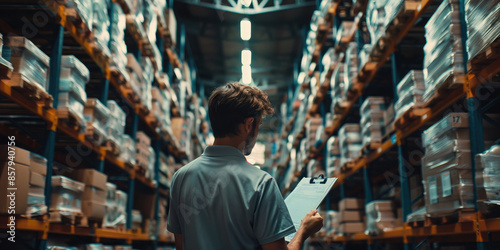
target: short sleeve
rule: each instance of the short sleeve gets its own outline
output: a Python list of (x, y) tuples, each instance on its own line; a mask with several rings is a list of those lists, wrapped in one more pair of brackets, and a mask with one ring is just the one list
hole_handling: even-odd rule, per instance
[(289, 213), (282, 196), (274, 179), (270, 176), (266, 175), (258, 189), (259, 198), (254, 213), (254, 221), (253, 228), (254, 234), (261, 245), (273, 242), (293, 233), (296, 231)]
[(170, 202), (168, 218), (167, 225), (167, 230), (175, 234), (180, 234), (182, 233), (180, 225), (178, 210), (179, 211), (178, 205), (179, 205), (178, 201), (177, 203), (178, 197), (175, 191), (177, 189), (175, 186), (175, 182), (176, 176), (175, 174), (171, 181), (170, 196)]

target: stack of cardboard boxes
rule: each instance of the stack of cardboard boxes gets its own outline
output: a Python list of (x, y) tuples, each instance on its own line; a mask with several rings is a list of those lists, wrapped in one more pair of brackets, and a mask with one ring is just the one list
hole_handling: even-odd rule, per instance
[(86, 126), (87, 128), (87, 134), (93, 142), (94, 141), (97, 145), (101, 145), (108, 137), (107, 133), (109, 113), (109, 109), (104, 105), (98, 99), (94, 98), (88, 98), (84, 110), (84, 116), (87, 122)]
[(125, 129), (126, 114), (114, 100), (107, 100), (107, 106), (110, 112), (110, 115), (108, 121), (108, 126), (107, 130), (108, 138), (107, 137), (109, 143), (110, 141), (114, 150), (110, 152), (117, 157), (122, 150), (121, 142)]
[(158, 195), (147, 193), (140, 193), (136, 192), (134, 196), (134, 209), (137, 209), (142, 215), (143, 224), (142, 225), (142, 231), (147, 234), (154, 235), (156, 234), (156, 223), (160, 223), (162, 221), (155, 221), (155, 201)]
[(355, 83), (355, 79), (357, 76), (359, 72), (358, 68), (359, 62), (357, 46), (357, 42), (351, 42), (348, 47), (346, 51), (346, 57), (344, 65), (344, 77), (345, 91), (350, 91)]
[(338, 211), (331, 210), (327, 210), (329, 211), (326, 211), (325, 224), (325, 230), (327, 235), (333, 235), (338, 233), (339, 231), (339, 222), (340, 220)]
[(61, 175), (57, 175), (52, 177), (52, 188), (50, 210), (50, 220), (53, 222), (62, 222), (66, 218), (73, 220), (74, 216), (82, 214), (82, 205), (81, 207), (82, 196), (85, 186), (85, 184), (73, 180), (67, 177)]
[(360, 109), (361, 119), (360, 123), (362, 128), (362, 146), (370, 146), (374, 147), (379, 145), (382, 143), (382, 139), (385, 133), (384, 120), (384, 111), (386, 110), (385, 99), (382, 97), (368, 97), (363, 103)]
[(15, 79), (19, 80), (22, 79), (32, 84), (42, 91), (46, 91), (48, 83), (49, 61), (50, 58), (29, 40), (27, 38), (18, 36), (7, 36), (5, 39), (5, 43), (3, 47), (2, 55), (6, 60), (11, 62), (13, 69), (13, 73), (11, 79)]
[(424, 71), (423, 71), (425, 86), (425, 91), (423, 98), (425, 103), (429, 103), (442, 86), (446, 87), (450, 85), (460, 86), (464, 81), (464, 74), (465, 74), (463, 53), (466, 53), (462, 45), (461, 23), (460, 19), (459, 0), (446, 0), (441, 3), (425, 26), (425, 32), (426, 44), (424, 47)]
[(322, 124), (323, 119), (319, 117), (315, 117), (307, 120), (305, 124), (306, 132), (306, 148), (303, 150), (308, 150), (313, 147), (315, 146), (317, 135), (317, 133), (321, 133), (322, 130), (319, 130), (319, 128)]
[(73, 56), (62, 56), (61, 61), (58, 106), (57, 108), (59, 117), (67, 119), (71, 116), (76, 120), (76, 122), (80, 127), (81, 132), (85, 131), (86, 122), (83, 116), (84, 111), (84, 107), (87, 101), (87, 96), (85, 90), (86, 85), (89, 80), (90, 74), (86, 66)]
[[(41, 215), (46, 213), (47, 209), (45, 205), (45, 198), (44, 194), (46, 173), (47, 173), (46, 162), (45, 158), (41, 157), (21, 148), (13, 146), (1, 145), (0, 149), (2, 153), (0, 156), (0, 189), (1, 195), (6, 198), (0, 200), (0, 214), (14, 214), (32, 216)], [(15, 205), (12, 207), (11, 201), (15, 199)], [(15, 190), (10, 189), (15, 187)]]
[(326, 163), (327, 161), (327, 176), (330, 177), (339, 174), (341, 165), (340, 162), (340, 151), (338, 137), (334, 136), (333, 136), (328, 139), (326, 146), (327, 148)]
[(126, 17), (121, 7), (115, 2), (110, 2), (109, 5), (114, 5), (112, 9), (113, 13), (109, 16), (113, 19), (110, 20), (111, 24), (110, 40), (109, 44), (109, 48), (111, 55), (111, 66), (123, 76), (124, 76), (126, 81), (130, 80), (126, 71), (127, 57), (127, 48), (125, 40)]
[(340, 152), (341, 156), (340, 161), (340, 165), (342, 166), (348, 162), (357, 158), (361, 155), (361, 141), (362, 143), (361, 134), (361, 129), (359, 124), (346, 124), (340, 128), (338, 135)]
[[(150, 168), (150, 158), (151, 150), (150, 152), (151, 144), (151, 140), (144, 132), (140, 131), (138, 131), (136, 135), (136, 155), (135, 157), (137, 165), (136, 166), (144, 171), (145, 176), (149, 176)], [(153, 163), (154, 165), (154, 161), (153, 159)]]
[(423, 78), (423, 72), (419, 70), (411, 70), (400, 82), (397, 87), (398, 100), (397, 101), (394, 108), (396, 112), (396, 117), (399, 118), (404, 113), (411, 108), (420, 108), (424, 106), (423, 95), (425, 90), (425, 86)]
[[(449, 214), (461, 209), (474, 209), (474, 204), (473, 175), (471, 171), (471, 159), (468, 114), (466, 113), (451, 113), (422, 133), (422, 141), (425, 148), (425, 155), (422, 159), (422, 172), (425, 191), (425, 202), (427, 214), (432, 217), (438, 217)], [(485, 145), (488, 147), (493, 143), (489, 140), (498, 138), (498, 131), (495, 129), (486, 128), (484, 133), (485, 137)]]
[(122, 137), (122, 151), (119, 157), (121, 159), (126, 163), (130, 164), (131, 166), (135, 166), (136, 164), (136, 144), (135, 140), (129, 135), (125, 134)]
[(378, 234), (385, 231), (390, 230), (394, 228), (398, 225), (397, 220), (395, 216), (393, 204), (391, 201), (376, 200), (369, 202), (366, 206), (366, 229), (365, 233), (370, 235), (374, 234)]
[(339, 229), (339, 233), (344, 235), (347, 234), (352, 234), (361, 233), (365, 230), (364, 217), (364, 211), (365, 205), (363, 199), (349, 198), (345, 198), (339, 202), (339, 222), (340, 224)]
[(127, 215), (126, 210), (127, 198), (127, 194), (120, 190), (117, 190), (116, 185), (108, 182), (106, 185), (107, 194), (106, 195), (106, 211), (104, 215), (103, 223), (102, 224), (103, 228), (112, 228), (123, 227), (126, 223), (126, 219)]
[(345, 68), (343, 63), (339, 63), (338, 67), (334, 71), (331, 78), (331, 93), (332, 98), (331, 111), (335, 114), (339, 114), (343, 112), (346, 106), (347, 96), (347, 90), (345, 84), (345, 76), (344, 68)]
[(106, 188), (107, 175), (93, 169), (78, 169), (73, 171), (70, 176), (75, 180), (84, 183), (85, 187), (81, 199), (81, 209), (84, 216), (90, 219), (102, 221), (106, 210), (106, 206), (107, 186)]

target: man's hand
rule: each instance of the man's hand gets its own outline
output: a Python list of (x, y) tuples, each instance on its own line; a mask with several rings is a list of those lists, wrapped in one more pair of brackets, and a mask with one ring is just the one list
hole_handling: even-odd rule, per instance
[(307, 238), (311, 236), (322, 228), (323, 224), (323, 218), (317, 212), (317, 210), (313, 210), (310, 212), (302, 219), (301, 224), (298, 230), (303, 232), (304, 238)]

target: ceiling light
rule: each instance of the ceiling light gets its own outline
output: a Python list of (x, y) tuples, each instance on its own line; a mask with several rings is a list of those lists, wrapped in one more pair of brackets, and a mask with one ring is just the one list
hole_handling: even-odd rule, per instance
[(240, 25), (240, 35), (242, 40), (246, 41), (250, 40), (251, 36), (251, 23), (249, 19), (247, 18), (245, 18), (241, 20)]
[(245, 84), (250, 84), (252, 82), (251, 67), (252, 66), (242, 66), (242, 82)]
[(242, 65), (246, 66), (247, 65), (251, 65), (252, 53), (250, 50), (246, 49), (244, 49), (243, 51), (242, 49), (241, 56), (241, 61)]
[(248, 8), (251, 4), (252, 1), (250, 0), (241, 0), (242, 4), (246, 7)]

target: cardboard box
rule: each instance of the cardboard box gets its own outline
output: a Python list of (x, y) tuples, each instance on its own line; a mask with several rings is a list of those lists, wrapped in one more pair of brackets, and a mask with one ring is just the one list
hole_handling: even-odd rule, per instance
[(134, 195), (134, 209), (136, 209), (140, 211), (142, 215), (144, 220), (149, 219), (154, 219), (155, 213), (155, 209), (154, 202), (155, 204), (156, 195), (154, 194), (136, 193), (136, 195)]
[[(11, 200), (9, 195), (13, 193), (15, 194), (15, 214), (22, 214), (26, 213), (27, 205), (28, 192), (29, 188), (30, 172), (29, 166), (19, 163), (15, 164), (15, 186), (9, 186), (8, 173), (8, 162), (0, 162), (0, 195), (3, 199), (0, 199), (0, 214), (7, 214), (13, 208), (9, 209)], [(8, 190), (8, 188), (17, 188), (17, 190)]]
[(363, 222), (348, 222), (344, 223), (341, 223), (339, 228), (339, 232), (341, 233), (350, 234), (362, 233), (365, 229), (365, 226)]
[(100, 189), (102, 190), (106, 190), (106, 187), (107, 175), (98, 171), (94, 169), (77, 169), (71, 173), (71, 177), (75, 180), (83, 183), (87, 186), (95, 187)]
[(30, 186), (28, 190), (28, 195), (39, 195), (44, 196), (44, 192), (45, 188), (44, 187), (36, 186)]
[(31, 171), (42, 175), (45, 176), (47, 175), (47, 161), (44, 157), (34, 153), (30, 153), (30, 165)]
[(89, 200), (83, 200), (81, 204), (82, 213), (86, 216), (93, 219), (100, 219), (104, 218), (106, 207), (105, 203), (97, 202)]
[(339, 211), (348, 210), (362, 210), (365, 208), (364, 199), (350, 198), (345, 198), (339, 202)]
[(0, 145), (0, 162), (8, 162), (12, 159), (9, 159), (9, 152), (15, 152), (10, 154), (14, 156), (13, 162), (17, 163), (22, 164), (26, 166), (30, 166), (31, 161), (30, 160), (30, 151), (17, 147), (13, 147), (6, 145)]
[(361, 211), (351, 210), (341, 210), (340, 213), (340, 221), (345, 222), (361, 222), (363, 219), (363, 214), (365, 214)]
[(33, 172), (35, 171), (30, 171), (30, 182), (29, 182), (31, 186), (44, 187), (45, 187), (46, 179), (45, 181), (45, 176), (42, 175), (38, 173)]
[(85, 186), (84, 193), (83, 191), (82, 197), (82, 201), (92, 201), (100, 203), (105, 203), (106, 201), (107, 190), (104, 190), (89, 186)]

